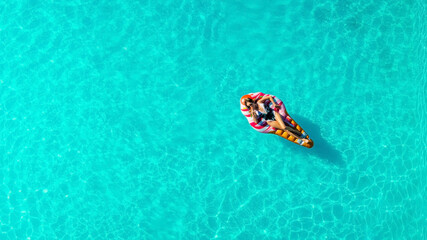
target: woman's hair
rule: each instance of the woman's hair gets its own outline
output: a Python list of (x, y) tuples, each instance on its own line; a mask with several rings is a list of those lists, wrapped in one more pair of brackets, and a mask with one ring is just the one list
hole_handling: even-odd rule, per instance
[(247, 108), (246, 102), (253, 103), (253, 100), (249, 98), (245, 98), (244, 101), (245, 99), (245, 105)]

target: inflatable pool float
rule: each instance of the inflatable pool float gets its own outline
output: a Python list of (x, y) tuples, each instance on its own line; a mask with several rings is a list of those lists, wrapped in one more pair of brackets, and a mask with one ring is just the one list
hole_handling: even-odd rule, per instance
[[(255, 93), (251, 93), (243, 96), (240, 100), (240, 106), (242, 114), (246, 117), (248, 121), (252, 128), (259, 132), (264, 133), (276, 134), (277, 135), (297, 144), (300, 145), (298, 142), (298, 138), (293, 137), (286, 132), (282, 130), (274, 128), (268, 125), (264, 119), (260, 119), (257, 125), (251, 116), (248, 108), (244, 104), (244, 99), (249, 98), (255, 101), (260, 99), (265, 96), (270, 96), (274, 99), (275, 104), (280, 106), (279, 114), (281, 115), (283, 120), (285, 124), (297, 130), (302, 134), (305, 132), (300, 125), (295, 122), (290, 116), (287, 112), (285, 107), (282, 101), (276, 97), (272, 95), (266, 94), (259, 92)], [(307, 134), (305, 138), (310, 140), (308, 142), (301, 145), (308, 148), (312, 148), (314, 144)]]

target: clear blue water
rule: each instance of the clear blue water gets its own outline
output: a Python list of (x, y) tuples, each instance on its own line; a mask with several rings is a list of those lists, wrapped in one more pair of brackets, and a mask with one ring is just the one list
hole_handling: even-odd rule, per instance
[[(210, 1), (206, 0), (164, 1), (87, 1), (35, 1), (0, 2), (0, 122), (1, 126), (0, 161), (0, 239), (393, 239), (425, 239), (427, 222), (426, 200), (426, 103), (426, 5), (424, 1), (351, 1), (347, 0), (317, 1)], [(276, 136), (258, 133), (251, 129), (238, 108), (241, 95), (258, 91), (276, 95), (284, 101), (290, 114), (314, 138), (315, 146), (311, 149), (303, 148)]]

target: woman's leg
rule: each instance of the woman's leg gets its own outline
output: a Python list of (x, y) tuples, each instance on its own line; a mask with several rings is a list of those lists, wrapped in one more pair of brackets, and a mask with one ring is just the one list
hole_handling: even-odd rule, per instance
[(289, 126), (286, 126), (281, 115), (277, 112), (274, 112), (275, 116), (275, 118), (279, 123), (281, 127), (281, 129), (286, 130), (295, 134), (299, 136), (302, 135), (299, 131)]
[(280, 126), (280, 129), (285, 130), (285, 126), (286, 127), (281, 115), (278, 112), (274, 111), (274, 115), (276, 120)]
[(290, 135), (294, 136), (297, 135), (299, 139), (300, 137), (301, 139), (301, 133), (297, 130), (285, 125), (284, 121), (283, 121), (282, 117), (278, 112), (274, 112), (276, 121), (281, 125), (280, 129), (287, 131), (289, 132), (287, 133), (293, 133)]
[(298, 138), (301, 138), (302, 133), (295, 129), (291, 127), (287, 126), (286, 125), (285, 130), (287, 130), (294, 133), (295, 134), (301, 137)]
[[(296, 132), (300, 133), (299, 132), (289, 127), (285, 126), (285, 128), (282, 128), (279, 122), (277, 121), (267, 121), (267, 124), (275, 128), (280, 129), (286, 132), (290, 135), (294, 137), (300, 139), (305, 140), (307, 139), (302, 139), (300, 135), (295, 134), (295, 132)], [(290, 131), (290, 129), (292, 130), (294, 131)]]

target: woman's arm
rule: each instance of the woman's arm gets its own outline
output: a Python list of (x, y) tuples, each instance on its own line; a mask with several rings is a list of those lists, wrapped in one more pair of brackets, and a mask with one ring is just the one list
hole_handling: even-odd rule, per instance
[(252, 107), (250, 110), (251, 117), (252, 116), (253, 120), (257, 125), (258, 123), (258, 119), (256, 114), (254, 110), (253, 109)]
[(269, 95), (269, 96), (266, 95), (259, 100), (257, 102), (263, 103), (264, 102), (267, 100), (270, 100), (273, 104), (274, 107), (276, 107), (276, 105), (273, 98)]
[(269, 100), (274, 103), (274, 101), (272, 97), (270, 96), (265, 95), (265, 96), (258, 100), (257, 102), (263, 103), (264, 101)]
[(262, 103), (268, 99), (270, 99), (271, 98), (272, 100), (271, 96), (268, 96), (266, 95), (264, 96), (260, 99), (255, 102), (257, 102)]

